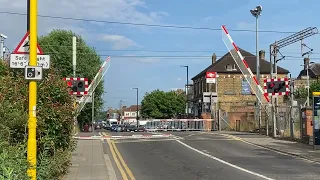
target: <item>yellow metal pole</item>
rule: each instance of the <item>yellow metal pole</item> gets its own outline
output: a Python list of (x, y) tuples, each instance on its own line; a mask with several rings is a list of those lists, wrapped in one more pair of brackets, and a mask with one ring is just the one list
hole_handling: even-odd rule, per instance
[[(36, 174), (37, 154), (36, 131), (37, 122), (36, 113), (37, 91), (37, 85), (36, 81), (30, 81), (29, 84), (29, 108), (28, 131), (28, 135), (27, 154), (27, 158), (30, 164), (30, 168), (28, 170), (28, 175), (30, 176), (31, 180), (36, 180)], [(37, 0), (30, 0), (30, 39), (29, 37), (30, 43), (30, 50), (29, 65), (32, 66), (37, 66)]]

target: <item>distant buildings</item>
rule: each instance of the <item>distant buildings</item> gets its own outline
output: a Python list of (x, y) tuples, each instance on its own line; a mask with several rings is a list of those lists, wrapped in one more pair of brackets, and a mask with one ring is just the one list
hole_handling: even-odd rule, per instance
[(127, 108), (128, 107), (124, 107), (122, 110), (122, 114), (124, 116), (122, 116), (123, 118), (121, 119), (126, 120), (135, 120), (137, 116), (137, 108), (139, 109), (138, 113), (138, 117), (140, 117), (140, 113), (141, 105), (137, 106), (138, 105), (131, 105), (131, 106)]

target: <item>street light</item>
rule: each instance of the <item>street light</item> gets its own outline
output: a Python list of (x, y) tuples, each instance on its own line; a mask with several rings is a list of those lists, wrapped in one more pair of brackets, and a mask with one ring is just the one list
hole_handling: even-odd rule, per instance
[(190, 113), (189, 112), (188, 101), (188, 97), (187, 99), (188, 95), (188, 86), (189, 88), (188, 79), (189, 79), (188, 76), (189, 73), (188, 68), (189, 70), (188, 65), (180, 65), (180, 67), (186, 68), (186, 83), (185, 90), (187, 103), (186, 101), (186, 114)]
[[(310, 104), (309, 98), (310, 96), (310, 91), (309, 93), (310, 89), (310, 83), (309, 72), (309, 68), (310, 64), (312, 64), (315, 62), (310, 62), (306, 64), (307, 65), (306, 69), (307, 83), (307, 105), (309, 108)], [(303, 66), (304, 66), (304, 65), (300, 65)]]
[(122, 109), (123, 105), (121, 104), (125, 101), (121, 100), (120, 101), (120, 120), (122, 120)]
[(139, 127), (139, 118), (138, 114), (139, 112), (139, 108), (138, 95), (138, 88), (131, 88), (136, 90), (136, 96), (137, 100), (136, 98), (137, 102), (136, 101), (137, 105), (137, 110), (136, 115), (137, 127)]
[[(251, 10), (250, 11), (252, 15), (256, 18), (256, 65), (257, 63), (256, 70), (256, 78), (259, 83), (260, 83), (260, 62), (259, 58), (258, 43), (258, 18), (261, 14), (262, 10), (262, 6), (256, 6), (256, 8)], [(258, 120), (259, 127), (259, 131), (261, 134), (261, 127), (260, 110), (260, 105), (259, 101), (260, 93), (258, 90), (258, 86), (257, 88), (257, 95), (258, 97), (256, 99), (256, 116)]]

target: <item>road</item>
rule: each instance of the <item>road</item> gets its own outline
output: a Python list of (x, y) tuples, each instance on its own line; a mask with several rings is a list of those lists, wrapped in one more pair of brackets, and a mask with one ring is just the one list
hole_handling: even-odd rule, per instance
[[(320, 165), (312, 164), (306, 161), (253, 146), (237, 140), (214, 133), (186, 132), (177, 132), (173, 133), (177, 138), (138, 139), (131, 139), (105, 140), (104, 149), (107, 153), (113, 154), (113, 165), (117, 172), (118, 179), (122, 179), (151, 180), (177, 180), (181, 179), (186, 180), (243, 180), (266, 179), (270, 180), (274, 179), (303, 180), (320, 180)], [(120, 136), (123, 133), (115, 133)]]

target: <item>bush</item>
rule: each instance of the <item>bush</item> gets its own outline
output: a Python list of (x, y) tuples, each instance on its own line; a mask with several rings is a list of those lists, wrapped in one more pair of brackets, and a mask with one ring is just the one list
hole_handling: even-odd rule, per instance
[(26, 180), (28, 179), (27, 172), (28, 167), (28, 163), (26, 159), (26, 155), (25, 146), (23, 145), (17, 145), (13, 146), (8, 143), (9, 142), (1, 141), (0, 144), (0, 180)]
[[(73, 106), (71, 97), (68, 93), (66, 84), (58, 74), (51, 71), (45, 76), (43, 80), (38, 83), (37, 102), (37, 137), (38, 161), (37, 165), (38, 171), (38, 179), (56, 179), (67, 172), (67, 168), (70, 162), (71, 154), (75, 147), (75, 144), (72, 138), (73, 120)], [(6, 179), (11, 171), (19, 178), (13, 177), (13, 179), (24, 179), (26, 164), (27, 125), (28, 115), (28, 82), (24, 80), (21, 70), (11, 70), (6, 63), (0, 62), (0, 117), (0, 142), (3, 144), (0, 147), (0, 155), (1, 161), (5, 162), (5, 168), (1, 168), (0, 180), (2, 178)]]

